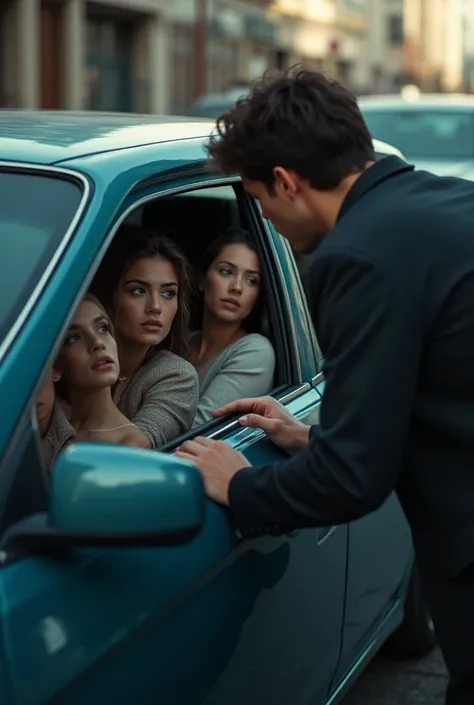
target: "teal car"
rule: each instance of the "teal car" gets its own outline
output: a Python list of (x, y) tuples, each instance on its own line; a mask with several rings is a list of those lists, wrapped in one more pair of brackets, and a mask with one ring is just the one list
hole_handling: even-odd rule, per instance
[[(219, 175), (206, 168), (204, 145), (213, 125), (206, 121), (118, 115), (2, 111), (0, 115), (0, 288), (2, 305), (0, 315), (0, 693), (1, 705), (131, 705), (329, 705), (338, 701), (378, 649), (419, 657), (434, 646), (433, 629), (419, 589), (409, 529), (394, 495), (375, 513), (350, 524), (242, 539), (229, 510), (207, 500), (198, 471), (172, 453), (177, 444), (197, 433), (225, 441), (244, 453), (252, 464), (277, 460), (283, 455), (258, 429), (243, 429), (233, 417), (214, 420), (156, 451), (102, 444), (73, 444), (58, 457), (50, 479), (43, 468), (34, 402), (70, 319), (118, 228), (167, 225), (192, 261), (222, 228), (238, 224), (250, 230), (258, 245), (267, 286), (262, 331), (274, 342), (277, 364), (274, 394), (297, 417), (316, 424), (324, 386), (320, 355), (308, 312), (301, 276), (289, 244), (262, 218), (258, 204), (244, 192), (239, 177)], [(391, 149), (378, 144), (381, 157)]]

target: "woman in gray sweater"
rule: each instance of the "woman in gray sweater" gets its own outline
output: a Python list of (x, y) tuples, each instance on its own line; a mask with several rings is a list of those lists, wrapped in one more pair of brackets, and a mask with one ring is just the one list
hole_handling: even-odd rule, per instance
[(258, 330), (261, 296), (261, 269), (257, 249), (249, 234), (242, 230), (232, 229), (217, 238), (205, 253), (201, 269), (202, 313), (201, 329), (191, 337), (189, 358), (195, 367), (199, 377), (200, 396), (193, 427), (212, 419), (212, 412), (227, 403), (240, 398), (265, 395), (270, 391), (273, 385), (275, 354), (271, 342), (264, 336), (254, 331)]
[(189, 336), (189, 300), (190, 276), (188, 262), (179, 247), (171, 240), (154, 232), (138, 231), (124, 231), (117, 234), (102, 263), (92, 288), (105, 304), (112, 317), (119, 352), (120, 378), (115, 386), (113, 399), (122, 413), (145, 434), (151, 447), (158, 448), (191, 428), (196, 410), (199, 391), (196, 371), (186, 359)]

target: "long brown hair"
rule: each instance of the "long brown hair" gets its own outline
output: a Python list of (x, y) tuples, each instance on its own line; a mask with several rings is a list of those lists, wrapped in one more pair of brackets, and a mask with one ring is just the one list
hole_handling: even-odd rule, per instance
[(189, 328), (189, 302), (191, 287), (190, 267), (187, 259), (181, 249), (173, 240), (152, 230), (119, 229), (100, 266), (90, 289), (102, 300), (109, 311), (114, 312), (114, 295), (118, 288), (123, 277), (133, 264), (140, 259), (161, 258), (170, 262), (174, 267), (178, 281), (178, 303), (177, 312), (172, 324), (170, 332), (166, 339), (160, 344), (159, 349), (167, 349), (181, 356), (186, 357), (188, 350)]

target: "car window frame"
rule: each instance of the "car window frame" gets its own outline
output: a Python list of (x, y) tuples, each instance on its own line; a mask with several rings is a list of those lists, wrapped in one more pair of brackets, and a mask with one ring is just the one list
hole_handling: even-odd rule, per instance
[(4, 172), (33, 174), (39, 176), (43, 175), (47, 177), (71, 181), (80, 187), (81, 193), (81, 199), (68, 227), (40, 278), (24, 304), (19, 315), (10, 328), (5, 337), (0, 343), (0, 365), (7, 355), (29, 317), (62, 257), (74, 236), (75, 232), (85, 213), (93, 193), (93, 183), (83, 174), (71, 169), (51, 165), (37, 164), (32, 164), (25, 162), (11, 162), (0, 159), (0, 171)]
[[(160, 188), (156, 185), (146, 188), (147, 194), (139, 198), (139, 189), (134, 189), (134, 201), (130, 201), (130, 193), (125, 195), (121, 201), (122, 210), (118, 210), (117, 218), (109, 229), (89, 271), (77, 293), (69, 312), (65, 317), (60, 334), (49, 355), (48, 365), (55, 357), (59, 348), (62, 335), (67, 328), (77, 306), (86, 292), (119, 228), (126, 219), (133, 211), (149, 202), (192, 191), (228, 185), (234, 188), (238, 205), (248, 209), (247, 217), (253, 218), (257, 215), (258, 221), (251, 230), (259, 247), (266, 246), (267, 251), (278, 272), (276, 276), (285, 301), (286, 316), (289, 321), (293, 320), (279, 255), (276, 251), (270, 231), (266, 228), (264, 220), (258, 212), (254, 203), (244, 192), (241, 178), (237, 176), (216, 177), (209, 174), (195, 177), (182, 184), (182, 174), (177, 173), (171, 184)], [(214, 439), (222, 438), (241, 430), (237, 414), (213, 420), (189, 430), (158, 449), (161, 452), (171, 452), (186, 439), (201, 435)], [(18, 451), (19, 430), (27, 423), (37, 437), (38, 462), (42, 462), (40, 451), (40, 443), (35, 416), (35, 391), (26, 406), (16, 432), (9, 445), (9, 449), (2, 460), (2, 465), (7, 462), (12, 450)], [(293, 385), (290, 381), (271, 389), (271, 395), (282, 403), (287, 404), (315, 385), (301, 379), (301, 367), (299, 367), (298, 377)], [(44, 282), (43, 287), (36, 292), (37, 298), (48, 281), (72, 237), (80, 221), (78, 217), (67, 241), (63, 238), (61, 252), (55, 259), (55, 263)], [(289, 346), (293, 348), (299, 362), (299, 355), (297, 346), (290, 333)], [(3, 508), (7, 507), (11, 492), (7, 488)], [(47, 365), (38, 381), (37, 388), (41, 386)], [(274, 270), (266, 265), (265, 270)], [(44, 467), (41, 476), (45, 478)], [(288, 339), (288, 330), (284, 334)], [(4, 513), (0, 509), (0, 516)], [(74, 177), (76, 172), (71, 172)], [(87, 195), (91, 195), (90, 189)]]

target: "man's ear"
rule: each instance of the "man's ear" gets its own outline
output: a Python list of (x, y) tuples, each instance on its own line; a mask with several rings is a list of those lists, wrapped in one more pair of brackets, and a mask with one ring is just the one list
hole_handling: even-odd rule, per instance
[(292, 171), (287, 170), (283, 167), (277, 166), (273, 170), (275, 189), (276, 193), (281, 197), (286, 198), (293, 199), (299, 191), (299, 183), (297, 175)]

